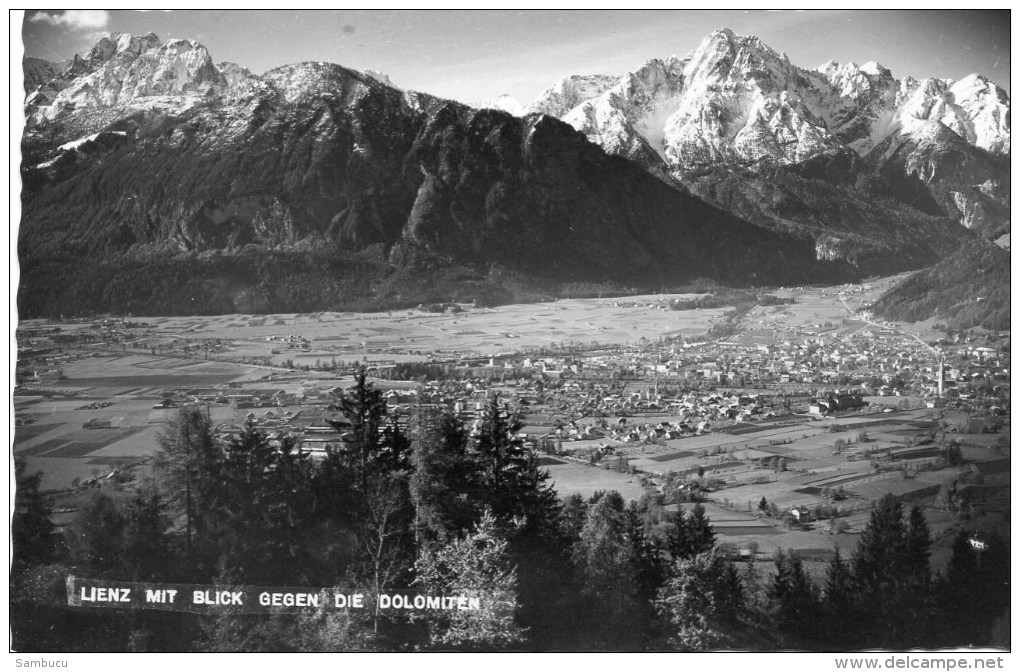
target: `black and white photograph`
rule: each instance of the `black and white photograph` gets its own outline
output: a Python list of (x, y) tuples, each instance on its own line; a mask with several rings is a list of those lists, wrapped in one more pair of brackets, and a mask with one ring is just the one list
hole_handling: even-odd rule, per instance
[[(11, 10), (9, 661), (12, 667), (60, 667), (81, 653), (695, 653), (698, 664), (755, 667), (767, 651), (798, 669), (1006, 669), (1011, 647), (1011, 483), (1010, 144), (1011, 10), (621, 10), (592, 9)], [(477, 666), (499, 658), (439, 656)]]

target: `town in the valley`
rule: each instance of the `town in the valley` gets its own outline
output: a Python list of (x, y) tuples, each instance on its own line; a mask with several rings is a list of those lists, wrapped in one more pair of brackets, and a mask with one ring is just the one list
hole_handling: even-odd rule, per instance
[(1011, 123), (1010, 10), (676, 10), (431, 10), (169, 11), (28, 9), (12, 15), (12, 100), (22, 101), (12, 131), (12, 265), (17, 267), (11, 370), (9, 602), (10, 653), (145, 652), (839, 652), (838, 667), (1000, 667), (1011, 642)]
[(953, 538), (966, 527), (977, 550), (994, 531), (1009, 532), (1010, 333), (978, 330), (955, 334), (938, 328), (937, 319), (918, 324), (888, 323), (872, 316), (867, 307), (895, 278), (855, 285), (763, 289), (770, 298), (745, 309), (696, 307), (699, 295), (661, 295), (566, 300), (491, 308), (465, 304), (441, 304), (375, 314), (334, 313), (176, 317), (101, 316), (89, 319), (27, 320), (19, 323), (14, 456), (42, 475), (41, 488), (54, 497), (54, 523), (69, 526), (84, 495), (95, 488), (131, 488), (149, 475), (161, 431), (178, 408), (197, 405), (207, 410), (219, 436), (235, 435), (252, 422), (278, 442), (288, 436), (315, 459), (345, 441), (345, 420), (337, 402), (362, 366), (373, 386), (384, 393), (389, 423), (406, 426), (423, 406), (453, 411), (470, 429), (493, 394), (521, 418), (520, 443), (537, 456), (560, 498), (614, 490), (645, 505), (664, 525), (672, 510), (701, 501), (722, 549), (734, 559), (768, 558), (779, 548), (796, 550), (813, 578), (821, 582), (836, 548), (851, 554), (875, 502), (888, 493), (922, 506), (932, 532), (931, 567), (937, 571), (949, 560)]

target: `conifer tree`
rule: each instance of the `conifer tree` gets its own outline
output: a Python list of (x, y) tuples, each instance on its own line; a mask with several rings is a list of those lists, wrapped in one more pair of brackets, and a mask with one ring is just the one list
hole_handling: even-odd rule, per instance
[(961, 529), (954, 539), (952, 546), (952, 555), (946, 567), (944, 581), (939, 592), (941, 596), (941, 610), (946, 628), (944, 635), (953, 645), (978, 645), (984, 632), (983, 614), (984, 608), (981, 602), (982, 591), (978, 552), (970, 542), (972, 534), (969, 530)]
[(532, 625), (532, 631), (538, 637), (551, 637), (566, 620), (560, 603), (553, 598), (570, 582), (570, 549), (558, 531), (557, 523), (560, 507), (557, 495), (549, 483), (549, 471), (539, 468), (537, 456), (525, 450), (518, 435), (521, 425), (518, 416), (500, 403), (498, 395), (491, 395), (487, 402), (478, 428), (472, 433), (469, 448), (478, 458), (479, 503), (490, 508), (497, 521), (514, 526), (509, 538), (512, 557), (518, 566), (520, 579), (519, 592), (522, 619)]
[(183, 515), (185, 520), (184, 547), (187, 569), (196, 569), (200, 574), (194, 578), (210, 578), (215, 571), (216, 561), (215, 541), (217, 534), (209, 528), (214, 524), (214, 501), (219, 492), (223, 452), (213, 437), (211, 420), (206, 409), (196, 406), (184, 406), (174, 413), (158, 436), (159, 448), (155, 456), (155, 473), (165, 501), (172, 515)]
[(692, 557), (691, 550), (692, 546), (689, 536), (686, 516), (682, 506), (678, 506), (677, 512), (673, 515), (666, 533), (666, 539), (667, 549), (672, 560), (685, 559)]
[(555, 528), (555, 521), (560, 508), (556, 494), (548, 483), (548, 471), (539, 469), (537, 457), (524, 449), (518, 436), (521, 426), (520, 418), (500, 404), (499, 394), (489, 396), (478, 432), (474, 435), (472, 445), (481, 465), (481, 493), (484, 501), (498, 518), (522, 518), (525, 524), (521, 532), (529, 536), (553, 534)]
[(368, 382), (366, 368), (360, 364), (355, 373), (355, 383), (353, 387), (344, 391), (337, 404), (350, 428), (343, 424), (333, 423), (337, 428), (346, 435), (340, 453), (344, 456), (346, 464), (352, 467), (358, 475), (358, 480), (364, 483), (370, 470), (382, 449), (380, 433), (386, 411), (386, 405), (381, 392)]
[(580, 578), (587, 632), (592, 637), (588, 645), (595, 648), (614, 647), (632, 624), (628, 622), (636, 604), (636, 554), (628, 534), (625, 515), (615, 507), (612, 498), (601, 497), (590, 506), (573, 554)]
[(216, 514), (219, 519), (220, 563), (236, 571), (234, 583), (246, 582), (265, 585), (279, 585), (283, 582), (276, 569), (278, 559), (272, 518), (276, 515), (273, 493), (270, 487), (270, 471), (275, 465), (275, 451), (266, 436), (250, 419), (243, 427), (240, 435), (234, 440), (227, 442), (222, 470), (222, 485), (215, 499)]
[(713, 548), (715, 543), (715, 533), (706, 516), (704, 508), (699, 502), (693, 508), (689, 517), (685, 515), (681, 506), (674, 517), (671, 526), (667, 532), (667, 543), (670, 556), (674, 559), (688, 559)]
[(882, 497), (875, 505), (851, 561), (852, 583), (862, 638), (860, 645), (898, 647), (923, 646), (931, 637), (927, 623), (933, 610), (927, 559), (930, 543), (930, 535), (922, 511), (916, 506), (905, 523), (902, 504), (890, 493)]
[(929, 563), (930, 548), (932, 542), (929, 526), (922, 510), (916, 503), (910, 510), (908, 517), (905, 542), (906, 548), (905, 569), (912, 580), (918, 584), (927, 585), (931, 579)]
[(771, 621), (771, 607), (764, 578), (760, 575), (756, 553), (752, 553), (744, 569), (741, 573), (741, 584), (744, 597), (744, 602), (742, 612), (747, 622), (752, 628), (765, 629)]
[(11, 520), (11, 538), (13, 555), (12, 568), (14, 572), (31, 565), (47, 564), (53, 559), (57, 540), (55, 528), (51, 520), (52, 507), (40, 490), (42, 473), (38, 472), (26, 476), (24, 460), (16, 459), (15, 464), (16, 489), (14, 510)]
[(988, 612), (996, 617), (1001, 615), (1010, 608), (1010, 551), (1008, 542), (1002, 533), (997, 529), (988, 534), (986, 542), (986, 549), (980, 557), (979, 568), (982, 580), (982, 593), (985, 597), (985, 602), (988, 606)]
[(855, 590), (859, 594), (871, 596), (878, 594), (904, 576), (907, 564), (906, 528), (904, 524), (902, 506), (893, 495), (887, 494), (878, 501), (860, 538), (852, 562)]
[(835, 643), (848, 643), (853, 641), (853, 633), (855, 620), (850, 571), (847, 563), (842, 557), (839, 547), (837, 546), (834, 554), (827, 567), (824, 594), (825, 629), (822, 635), (825, 640)]
[(565, 499), (557, 519), (557, 527), (562, 537), (572, 543), (579, 537), (586, 518), (588, 505), (581, 494), (575, 493)]
[(638, 595), (643, 600), (650, 603), (654, 598), (657, 590), (664, 579), (665, 566), (663, 562), (663, 545), (659, 539), (648, 534), (642, 519), (642, 511), (633, 500), (624, 512), (627, 535), (634, 553), (635, 563), (635, 577)]
[(795, 639), (801, 637), (812, 639), (817, 636), (819, 605), (817, 589), (805, 573), (802, 562), (796, 553), (787, 552), (780, 548), (774, 555), (775, 573), (768, 591), (769, 597), (773, 600), (775, 612), (775, 623), (778, 630), (786, 636)]
[(81, 505), (67, 533), (67, 540), (73, 559), (94, 575), (105, 576), (116, 573), (121, 560), (121, 556), (124, 525), (124, 517), (116, 501), (105, 493), (98, 491), (91, 494)]
[(938, 643), (932, 636), (930, 625), (933, 613), (936, 609), (936, 599), (929, 562), (930, 549), (932, 541), (928, 524), (922, 509), (915, 503), (908, 512), (904, 544), (904, 575), (900, 580), (897, 593), (899, 602), (895, 607), (902, 625), (902, 645), (909, 647), (933, 646)]
[(127, 578), (133, 581), (156, 580), (166, 580), (166, 573), (172, 566), (171, 544), (167, 533), (171, 522), (166, 512), (165, 504), (158, 491), (153, 489), (141, 490), (128, 502), (124, 515), (124, 541), (122, 561)]
[(478, 494), (477, 463), (474, 457), (468, 453), (466, 436), (461, 421), (449, 413), (418, 409), (412, 423), (410, 495), (415, 509), (415, 534), (419, 549), (431, 541), (468, 531), (481, 515), (477, 503)]
[[(523, 460), (523, 449), (520, 442), (516, 437), (521, 428), (520, 419), (509, 413), (500, 402), (498, 394), (493, 394), (488, 397), (479, 428), (474, 438), (474, 448), (481, 462), (486, 482), (496, 500), (512, 499), (513, 468)], [(494, 501), (494, 511), (498, 516), (507, 513), (513, 508), (509, 501)]]
[(704, 506), (700, 503), (696, 503), (692, 510), (687, 522), (688, 531), (688, 535), (691, 545), (691, 551), (696, 555), (707, 551), (714, 547), (715, 543), (715, 534), (714, 529), (710, 524), (705, 512)]

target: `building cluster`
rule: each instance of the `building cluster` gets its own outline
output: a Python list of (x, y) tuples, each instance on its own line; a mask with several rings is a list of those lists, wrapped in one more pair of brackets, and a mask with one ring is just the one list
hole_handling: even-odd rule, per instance
[[(411, 417), (416, 408), (434, 406), (452, 410), (469, 428), (478, 422), (488, 396), (496, 390), (520, 413), (536, 438), (560, 441), (603, 439), (624, 443), (675, 439), (798, 412), (828, 415), (866, 407), (868, 397), (892, 396), (963, 401), (1006, 394), (1002, 406), (1008, 405), (1009, 351), (998, 341), (962, 338), (930, 345), (895, 331), (868, 324), (860, 328), (812, 325), (797, 329), (744, 331), (727, 339), (692, 343), (676, 339), (617, 346), (563, 346), (528, 352), (482, 356), (436, 351), (427, 362), (398, 363), (393, 361), (369, 363), (369, 375), (380, 380), (389, 414), (398, 421)], [(166, 409), (194, 403), (231, 407), (278, 436), (293, 435), (318, 448), (341, 438), (336, 428), (338, 403), (347, 383), (332, 377), (349, 373), (349, 364), (322, 371), (268, 375), (262, 381), (208, 388), (168, 390), (153, 408)], [(93, 346), (114, 343), (146, 348), (152, 325), (122, 320), (102, 320), (71, 331), (49, 326), (19, 329), (18, 384), (39, 387), (60, 379), (60, 366), (75, 358), (100, 354)], [(221, 339), (196, 339), (178, 335), (152, 349), (204, 355), (231, 347)], [(310, 342), (301, 335), (265, 336), (265, 340), (289, 348), (307, 350)], [(222, 429), (227, 434), (239, 428), (228, 425)]]

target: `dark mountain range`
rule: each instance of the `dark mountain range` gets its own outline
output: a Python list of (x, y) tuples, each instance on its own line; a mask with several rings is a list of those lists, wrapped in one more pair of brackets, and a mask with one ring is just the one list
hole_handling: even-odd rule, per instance
[[(774, 283), (848, 278), (856, 273), (846, 262), (817, 260), (812, 239), (759, 228), (666, 185), (623, 158), (609, 156), (567, 125), (541, 114), (523, 119), (395, 89), (361, 73), (333, 65), (309, 63), (276, 69), (259, 78), (217, 79), (202, 62), (202, 47), (190, 44), (183, 50), (197, 77), (170, 85), (149, 71), (171, 68), (158, 62), (137, 64), (148, 51), (120, 64), (119, 80), (104, 71), (120, 52), (83, 77), (122, 84), (119, 91), (97, 91), (112, 104), (93, 105), (97, 92), (64, 108), (68, 88), (40, 107), (24, 142), (24, 213), (18, 247), (23, 269), (19, 305), (26, 314), (114, 309), (129, 305), (137, 312), (196, 310), (293, 309), (288, 272), (302, 256), (315, 256), (323, 265), (322, 278), (306, 278), (311, 298), (303, 303), (323, 308), (349, 306), (352, 298), (341, 286), (365, 298), (393, 284), (392, 278), (429, 265), (460, 269), (483, 287), (503, 269), (544, 286), (583, 281), (662, 286), (705, 276), (732, 283)], [(401, 304), (420, 298), (420, 292), (394, 292), (379, 305)], [(149, 78), (161, 86), (160, 95), (137, 96)], [(170, 97), (164, 92), (175, 88), (195, 93)], [(126, 100), (123, 82), (138, 82)], [(179, 290), (185, 302), (169, 300)]]
[(957, 330), (980, 327), (992, 330), (1010, 330), (1010, 253), (985, 240), (975, 240), (968, 244), (930, 268), (917, 272), (889, 291), (873, 304), (874, 313), (893, 320), (920, 321), (934, 317), (949, 328)]
[(685, 179), (689, 188), (707, 201), (763, 227), (812, 237), (816, 241), (817, 255), (822, 258), (847, 260), (867, 274), (892, 274), (906, 269), (926, 266), (952, 252), (975, 235), (941, 212), (923, 190), (910, 191), (917, 181), (905, 176), (899, 177), (899, 185), (883, 178), (851, 151), (822, 155), (797, 164), (783, 165), (758, 165), (752, 170), (736, 166), (719, 166), (691, 173)]
[[(156, 314), (386, 308), (438, 300), (497, 302), (554, 295), (569, 287), (593, 292), (672, 287), (703, 276), (730, 284), (778, 284), (843, 281), (869, 274), (919, 268), (943, 257), (976, 234), (948, 218), (937, 197), (908, 176), (891, 188), (890, 166), (938, 153), (924, 145), (890, 148), (883, 164), (838, 151), (743, 173), (733, 165), (704, 166), (681, 187), (669, 175), (654, 176), (630, 159), (609, 154), (566, 123), (540, 113), (517, 117), (394, 88), (379, 77), (320, 62), (284, 66), (259, 77), (234, 64), (214, 64), (204, 46), (182, 39), (163, 43), (151, 35), (105, 38), (85, 57), (79, 57), (28, 95), (23, 150), (19, 309), (24, 316), (112, 311)], [(999, 212), (1002, 181), (975, 191), (974, 207)]]

